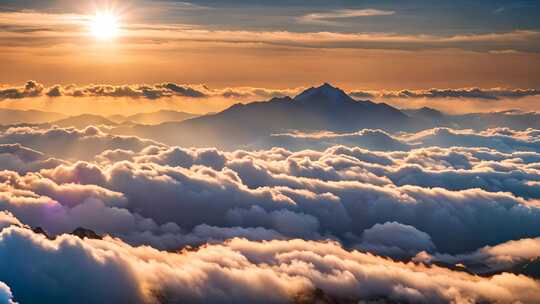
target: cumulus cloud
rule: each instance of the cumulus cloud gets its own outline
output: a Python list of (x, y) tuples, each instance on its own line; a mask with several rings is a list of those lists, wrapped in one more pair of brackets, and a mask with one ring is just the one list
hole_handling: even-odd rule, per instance
[[(298, 237), (309, 239), (334, 238), (351, 245), (359, 243), (364, 232), (375, 225), (393, 221), (410, 226), (429, 235), (438, 249), (451, 252), (461, 252), (518, 238), (536, 236), (538, 215), (535, 199), (540, 195), (535, 186), (540, 180), (537, 165), (540, 159), (537, 152), (505, 152), (499, 141), (493, 148), (418, 148), (408, 151), (374, 151), (338, 146), (322, 151), (292, 151), (276, 148), (270, 150), (225, 152), (214, 149), (189, 149), (152, 144), (143, 149), (137, 144), (134, 150), (108, 150), (95, 157), (96, 163), (88, 162), (63, 163), (53, 168), (39, 168), (39, 173), (21, 171), (21, 175), (5, 172), (2, 178), (6, 195), (5, 208), (34, 225), (40, 225), (57, 233), (69, 231), (79, 224), (103, 232), (130, 237), (133, 242), (145, 243), (139, 236), (148, 231), (150, 236), (169, 238), (161, 247), (173, 248), (189, 243), (187, 236), (199, 225), (220, 228), (262, 228), (287, 238)], [(515, 141), (515, 149), (523, 142), (534, 142), (537, 135), (533, 130), (519, 132), (494, 128), (476, 136), (505, 136)], [(70, 141), (77, 142), (78, 149), (92, 150), (93, 142), (79, 142), (82, 131), (73, 131)], [(12, 192), (21, 200), (38, 203), (32, 216), (24, 213), (32, 204), (24, 205), (27, 209), (17, 207)], [(47, 210), (61, 210), (55, 220), (58, 224), (42, 220), (39, 215)], [(513, 228), (499, 234), (485, 233), (503, 223), (512, 223)], [(459, 232), (448, 237), (440, 223), (454, 227)], [(401, 142), (419, 141), (427, 136), (412, 137), (406, 133)], [(172, 224), (178, 227), (174, 232), (166, 229)], [(38, 151), (28, 152), (33, 158), (40, 155)], [(130, 228), (122, 230), (116, 221)], [(105, 138), (110, 135), (98, 133)]]
[(225, 165), (226, 159), (223, 152), (213, 148), (207, 149), (185, 149), (178, 147), (169, 148), (165, 150), (155, 146), (151, 146), (141, 151), (140, 156), (135, 157), (134, 160), (141, 163), (153, 163), (178, 167), (189, 168), (194, 165), (203, 165), (218, 170), (222, 169)]
[(96, 127), (91, 126), (81, 130), (70, 128), (63, 128), (53, 127), (49, 128), (29, 127), (12, 127), (4, 131), (0, 131), (0, 144), (17, 144), (43, 152), (49, 155), (61, 158), (89, 159), (106, 150), (117, 149), (126, 149), (135, 151), (139, 151), (145, 147), (153, 145), (160, 145), (157, 142), (132, 136), (118, 136), (105, 133)]
[(282, 89), (273, 89), (250, 87), (235, 87), (219, 89), (213, 89), (201, 84), (195, 85), (179, 84), (170, 82), (153, 84), (136, 84), (114, 85), (101, 84), (79, 85), (55, 85), (48, 87), (36, 81), (28, 81), (23, 87), (11, 86), (6, 86), (0, 87), (0, 100), (18, 99), (36, 97), (48, 97), (52, 98), (65, 97), (81, 98), (86, 97), (94, 98), (99, 97), (122, 98), (155, 100), (165, 98), (182, 97), (196, 99), (218, 97), (236, 99), (261, 98), (269, 98), (280, 97), (297, 94), (302, 88)]
[[(317, 239), (324, 236), (354, 243), (363, 232), (374, 225), (393, 221), (412, 226), (429, 234), (437, 247), (447, 251), (462, 251), (517, 238), (534, 236), (538, 228), (534, 223), (538, 212), (534, 199), (540, 196), (535, 186), (540, 177), (535, 165), (540, 158), (536, 152), (505, 152), (484, 148), (419, 148), (409, 151), (375, 152), (356, 148), (334, 147), (322, 152), (312, 151), (293, 152), (281, 149), (252, 152), (245, 151), (223, 152), (213, 149), (188, 149), (151, 146), (138, 152), (119, 150), (108, 151), (99, 156), (100, 166), (84, 162), (62, 165), (50, 170), (42, 170), (41, 174), (51, 181), (33, 184), (59, 184), (54, 186), (29, 187), (27, 182), (10, 183), (18, 188), (61, 201), (66, 201), (56, 193), (68, 193), (79, 186), (61, 186), (72, 183), (102, 188), (122, 195), (128, 203), (120, 206), (137, 215), (155, 221), (158, 226), (173, 222), (188, 233), (196, 226), (204, 224), (216, 227), (262, 228), (275, 231), (284, 236)], [(484, 232), (504, 222), (515, 222), (511, 229), (502, 234), (492, 235)], [(446, 223), (463, 232), (448, 237), (439, 224)], [(536, 135), (531, 131), (510, 134), (529, 142)], [(483, 134), (486, 139), (509, 130), (491, 130)], [(20, 180), (40, 180), (30, 174)], [(105, 196), (95, 194), (103, 202), (111, 201)], [(490, 222), (484, 222), (481, 214), (491, 218)], [(71, 201), (82, 202), (87, 195)], [(214, 211), (211, 215), (207, 213), (208, 208)], [(499, 145), (494, 147), (506, 150)]]
[(4, 170), (10, 170), (22, 173), (27, 172), (38, 171), (42, 169), (47, 169), (54, 168), (61, 164), (65, 164), (66, 162), (59, 159), (46, 157), (43, 153), (20, 145), (21, 144), (0, 144), (0, 167)]
[(333, 181), (351, 180), (378, 185), (416, 185), (424, 187), (439, 187), (451, 190), (461, 190), (478, 188), (491, 192), (510, 192), (523, 198), (539, 198), (534, 184), (539, 177), (536, 167), (540, 154), (533, 152), (525, 152), (503, 153), (484, 148), (421, 148), (408, 151), (378, 152), (341, 146), (336, 146), (320, 152), (308, 151), (289, 152), (279, 157), (275, 155), (271, 162), (259, 160), (271, 151), (255, 155), (235, 153), (235, 156), (243, 158), (229, 161), (226, 166), (238, 172), (245, 184), (251, 187), (258, 187), (266, 185), (286, 185), (290, 187), (303, 187), (300, 179), (293, 179), (286, 176), (306, 177)]
[(425, 252), (419, 253), (413, 260), (426, 263), (442, 262), (461, 265), (471, 271), (482, 274), (487, 274), (499, 272), (510, 269), (519, 265), (525, 265), (532, 262), (536, 262), (540, 256), (539, 252), (540, 246), (540, 238), (525, 239), (510, 241), (494, 246), (487, 246), (470, 253), (465, 254), (453, 255), (436, 253), (434, 254), (429, 254)]
[(44, 89), (45, 95), (49, 97), (59, 97), (63, 96), (76, 97), (115, 97), (154, 99), (178, 96), (179, 97), (200, 98), (207, 97), (205, 88), (199, 89), (194, 87), (172, 83), (162, 83), (153, 85), (123, 85), (119, 86), (109, 85), (97, 85), (79, 86), (73, 85), (63, 86), (57, 85)]
[[(300, 170), (285, 174), (289, 168), (280, 168), (276, 162), (275, 173), (269, 172), (255, 179), (263, 184), (247, 187), (242, 181), (251, 179), (251, 170), (235, 171), (226, 167), (218, 171), (197, 164), (188, 168), (164, 166), (153, 163), (140, 163), (125, 161), (100, 168), (82, 163), (41, 171), (45, 176), (58, 182), (96, 183), (101, 187), (125, 195), (127, 199), (126, 209), (138, 212), (141, 216), (155, 220), (159, 224), (173, 222), (188, 230), (202, 223), (220, 227), (262, 227), (279, 231), (283, 235), (291, 237), (298, 236), (316, 238), (327, 233), (347, 242), (349, 232), (358, 236), (365, 230), (376, 224), (393, 221), (412, 226), (429, 234), (437, 248), (454, 252), (528, 236), (540, 233), (538, 223), (539, 209), (525, 199), (501, 192), (492, 192), (466, 187), (460, 191), (404, 185), (398, 187), (388, 180), (378, 179), (381, 185), (353, 180), (318, 179), (316, 174), (310, 177), (295, 176)], [(497, 234), (486, 233), (497, 228), (503, 223), (513, 228)], [(448, 235), (445, 227), (453, 227), (455, 234)], [(305, 226), (298, 226), (305, 222)]]
[[(149, 100), (178, 97), (194, 99), (213, 98), (217, 97), (229, 99), (236, 99), (250, 101), (279, 97), (294, 96), (301, 92), (304, 87), (275, 89), (256, 87), (229, 87), (217, 89), (209, 87), (203, 84), (179, 84), (170, 82), (151, 84), (134, 84), (114, 85), (100, 84), (78, 85), (60, 85), (46, 86), (34, 80), (30, 80), (24, 86), (0, 86), (0, 100), (5, 100), (38, 97), (48, 97), (52, 98), (65, 97), (87, 97), (94, 98), (99, 97), (122, 98)], [(372, 99), (384, 99), (388, 100), (397, 99), (459, 99), (493, 101), (540, 96), (540, 91), (536, 88), (461, 88), (453, 89), (433, 88), (425, 90), (419, 90), (405, 89), (396, 91), (351, 89), (348, 94), (352, 97), (361, 100)]]
[(354, 90), (349, 94), (354, 97), (362, 99), (371, 98), (377, 98), (392, 99), (397, 98), (401, 99), (418, 98), (434, 99), (439, 98), (446, 98), (451, 99), (453, 98), (490, 100), (511, 99), (521, 98), (540, 95), (540, 90), (536, 89), (516, 89), (494, 88), (489, 89), (479, 88), (442, 89), (435, 88), (427, 90), (411, 90), (389, 91), (370, 91)]
[(34, 81), (28, 81), (24, 86), (20, 87), (0, 87), (0, 100), (5, 99), (20, 99), (30, 97), (35, 97), (40, 96), (44, 90), (44, 86)]
[[(131, 270), (125, 264), (112, 262), (112, 252), (101, 251), (97, 250), (93, 252), (84, 244), (73, 239), (66, 239), (54, 243), (46, 240), (44, 236), (33, 234), (30, 230), (4, 229), (0, 235), (1, 248), (0, 255), (3, 259), (8, 259), (12, 263), (4, 263), (1, 269), (2, 277), (12, 289), (15, 297), (23, 303), (30, 302), (78, 302), (78, 299), (83, 298), (87, 301), (96, 303), (105, 300), (115, 302), (126, 302), (135, 303), (141, 296), (141, 292)], [(69, 273), (75, 274), (77, 279), (69, 275)], [(111, 288), (111, 282), (115, 282), (115, 287)], [(71, 271), (65, 271), (61, 269), (68, 269)]]
[(370, 228), (365, 230), (362, 235), (362, 242), (355, 247), (366, 251), (394, 257), (406, 257), (413, 256), (420, 252), (435, 251), (435, 245), (433, 244), (429, 235), (423, 232), (418, 230), (412, 226), (402, 224), (395, 222), (388, 222), (383, 224), (377, 224)]
[(0, 211), (0, 230), (12, 226), (16, 226), (23, 227), (24, 225), (14, 216), (10, 212), (4, 211)]
[(285, 147), (289, 149), (305, 149), (306, 147), (316, 149), (325, 148), (336, 145), (343, 145), (358, 146), (373, 150), (406, 150), (410, 148), (407, 144), (394, 137), (390, 134), (382, 130), (363, 129), (357, 132), (351, 133), (336, 133), (327, 131), (314, 133), (298, 132), (278, 134), (274, 134), (269, 138), (256, 143), (255, 146), (261, 146), (273, 147), (271, 146)]
[[(218, 303), (224, 302), (247, 303), (251, 302), (286, 303), (317, 290), (334, 299), (372, 300), (377, 299), (393, 301), (443, 303), (462, 301), (508, 303), (513, 302), (532, 303), (540, 296), (538, 282), (528, 278), (507, 273), (486, 278), (482, 278), (434, 266), (429, 268), (419, 264), (401, 263), (354, 251), (347, 251), (334, 242), (312, 242), (300, 240), (259, 242), (236, 239), (222, 244), (205, 246), (193, 251), (184, 251), (180, 253), (165, 253), (146, 247), (132, 247), (116, 239), (106, 238), (102, 240), (82, 240), (69, 236), (62, 236), (53, 241), (22, 228), (8, 228), (0, 232), (0, 258), (11, 261), (0, 266), (0, 279), (11, 286), (15, 298), (23, 302), (45, 301), (50, 302), (75, 302), (82, 297), (89, 303), (114, 302), (145, 303), (151, 302)], [(77, 279), (73, 279), (68, 273), (76, 273)]]
[[(202, 244), (210, 240), (221, 240), (226, 236), (240, 236), (267, 239), (274, 232), (268, 231), (233, 229), (220, 231), (219, 227), (207, 227), (203, 225), (192, 232), (182, 231), (178, 225), (170, 222), (160, 225), (153, 220), (139, 215), (126, 209), (126, 199), (124, 195), (95, 185), (85, 185), (70, 183), (58, 184), (37, 174), (19, 176), (15, 173), (3, 172), (0, 176), (0, 209), (10, 212), (0, 215), (0, 226), (5, 227), (11, 225), (28, 225), (41, 228), (50, 236), (73, 231), (80, 227), (88, 228), (100, 233), (110, 234), (127, 240), (134, 244), (143, 244), (166, 249), (177, 249), (185, 246)], [(275, 233), (276, 239), (279, 234)], [(257, 235), (262, 232), (262, 236)]]
[(0, 303), (5, 304), (16, 304), (15, 300), (14, 302), (13, 300), (13, 296), (10, 288), (5, 283), (1, 282), (0, 283)]
[(540, 134), (538, 130), (533, 129), (529, 129), (522, 131), (517, 131), (505, 128), (499, 128), (489, 129), (481, 132), (477, 132), (470, 130), (455, 130), (447, 128), (435, 128), (414, 134), (404, 135), (402, 138), (413, 145), (418, 143), (422, 146), (427, 146), (450, 147), (454, 146), (471, 147), (482, 147), (491, 148), (502, 152), (525, 151), (529, 151), (540, 152)]
[(469, 147), (488, 148), (503, 152), (510, 152), (525, 151), (540, 152), (540, 140), (539, 131), (535, 129), (529, 129), (520, 131), (506, 128), (494, 128), (481, 131), (467, 130), (460, 130), (448, 128), (435, 128), (413, 133), (390, 134), (384, 131), (365, 129), (352, 133), (338, 133), (329, 131), (310, 133), (297, 131), (291, 133), (275, 134), (267, 141), (258, 142), (254, 146), (276, 146), (293, 149), (309, 148), (318, 149), (326, 148), (336, 145), (356, 146), (372, 150), (386, 151), (407, 150), (423, 147)]
[[(139, 138), (114, 136), (92, 127), (85, 130), (24, 128), (6, 129), (0, 137), (5, 141), (0, 147), (0, 156), (7, 155), (20, 161), (0, 174), (0, 228), (4, 229), (0, 238), (0, 258), (9, 259), (19, 246), (26, 255), (15, 261), (25, 263), (25, 259), (42, 257), (43, 263), (26, 266), (18, 279), (8, 276), (15, 268), (0, 272), (0, 280), (11, 287), (14, 301), (34, 301), (28, 291), (39, 287), (31, 273), (49, 273), (59, 265), (45, 265), (68, 260), (72, 269), (81, 265), (88, 286), (104, 287), (90, 282), (94, 279), (101, 280), (107, 271), (123, 282), (125, 290), (135, 289), (126, 296), (122, 290), (100, 292), (100, 297), (133, 302), (171, 301), (196, 302), (230, 298), (232, 302), (266, 296), (264, 287), (247, 290), (234, 287), (259, 280), (266, 288), (270, 279), (278, 291), (269, 302), (286, 302), (314, 297), (444, 303), (463, 299), (491, 302), (495, 297), (492, 290), (479, 293), (479, 285), (502, 290), (516, 287), (505, 282), (520, 279), (530, 293), (501, 292), (507, 301), (533, 302), (538, 283), (527, 277), (503, 273), (535, 259), (536, 238), (540, 237), (540, 165), (540, 153), (536, 147), (539, 135), (537, 130), (490, 129), (480, 132), (437, 129), (416, 133), (391, 134), (367, 129), (353, 136), (381, 136), (384, 140), (370, 142), (394, 144), (378, 150), (330, 144), (334, 133), (301, 134), (292, 132), (291, 140), (329, 141), (327, 149), (293, 151), (276, 147), (270, 149), (225, 151), (214, 149), (171, 147)], [(80, 227), (90, 229), (103, 236), (104, 240), (81, 240), (62, 235)], [(61, 295), (42, 289), (34, 295), (47, 299), (73, 299), (76, 289)], [(73, 157), (50, 166), (29, 166), (47, 159), (49, 154)], [(393, 271), (391, 276), (365, 265), (366, 259)], [(45, 287), (64, 284), (64, 280), (50, 273)], [(47, 240), (28, 229), (41, 227), (53, 240)], [(178, 278), (179, 269), (199, 269), (194, 278), (186, 271)], [(440, 280), (426, 287), (420, 283), (438, 275)], [(414, 257), (415, 263), (398, 263), (375, 255), (407, 261)], [(85, 162), (74, 151), (89, 151)], [(214, 259), (229, 265), (215, 268)], [(459, 289), (454, 293), (441, 292), (451, 287)], [(483, 278), (471, 276), (466, 271), (482, 274)], [(211, 268), (226, 272), (207, 273)], [(252, 275), (261, 272), (262, 278)]]

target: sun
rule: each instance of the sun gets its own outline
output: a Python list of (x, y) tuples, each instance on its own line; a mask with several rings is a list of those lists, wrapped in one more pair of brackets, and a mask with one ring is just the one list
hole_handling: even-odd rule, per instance
[(114, 38), (118, 36), (120, 31), (120, 24), (118, 16), (117, 16), (110, 12), (98, 12), (91, 18), (90, 23), (90, 30), (92, 35), (97, 38), (103, 40), (109, 40)]

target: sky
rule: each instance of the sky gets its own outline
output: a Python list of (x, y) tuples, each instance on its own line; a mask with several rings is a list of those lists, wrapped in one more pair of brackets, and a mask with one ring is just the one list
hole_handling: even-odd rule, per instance
[[(246, 86), (278, 89), (304, 87), (328, 81), (343, 88), (381, 90), (478, 87), (538, 88), (540, 80), (540, 21), (536, 17), (540, 12), (540, 4), (536, 1), (211, 1), (30, 1), (2, 1), (0, 5), (0, 55), (3, 59), (3, 71), (0, 75), (0, 83), (21, 85), (32, 79), (48, 85), (101, 83), (120, 84), (171, 82), (189, 84), (204, 84), (214, 88)], [(96, 12), (110, 11), (119, 18), (120, 32), (113, 40), (102, 41), (91, 35), (88, 24)]]
[[(426, 98), (421, 92), (428, 90), (538, 90), (540, 86), (540, 22), (536, 17), (540, 12), (538, 1), (187, 1), (105, 0), (65, 1), (0, 1), (0, 54), (3, 66), (0, 74), (1, 108), (50, 110), (72, 115), (90, 112), (106, 115), (119, 114), (119, 109), (131, 114), (162, 109), (180, 110), (199, 114), (220, 111), (238, 102), (246, 103), (276, 96), (293, 95), (307, 88), (328, 82), (349, 92), (370, 92), (356, 95), (402, 108), (416, 108), (426, 106), (453, 113), (515, 110), (540, 111), (537, 94), (527, 94), (522, 98), (500, 98), (497, 102), (487, 103), (481, 98), (449, 94), (444, 98)], [(56, 87), (85, 87), (92, 85), (127, 87), (159, 86), (167, 83), (214, 92), (194, 102), (190, 96), (175, 96), (150, 103), (132, 102), (135, 98), (121, 94), (80, 99), (76, 105), (63, 94), (45, 94)], [(38, 83), (44, 88), (40, 94), (23, 94), (21, 98), (6, 98), (12, 90), (22, 90), (29, 81)], [(403, 98), (402, 91), (420, 91), (421, 98)], [(103, 14), (113, 20), (113, 26), (99, 21)], [(120, 107), (98, 101), (121, 100)], [(447, 100), (460, 99), (459, 108)], [(95, 30), (101, 25), (101, 36)], [(392, 95), (400, 98), (384, 98)]]

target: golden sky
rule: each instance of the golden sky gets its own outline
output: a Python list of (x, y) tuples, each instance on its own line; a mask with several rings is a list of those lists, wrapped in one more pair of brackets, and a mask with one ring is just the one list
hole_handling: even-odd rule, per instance
[[(217, 4), (212, 1), (195, 1), (191, 3), (171, 1), (82, 2), (76, 5), (67, 1), (28, 1), (18, 6), (8, 1), (0, 1), (0, 54), (2, 61), (0, 80), (4, 88), (23, 86), (28, 80), (34, 80), (46, 86), (103, 84), (114, 85), (152, 84), (168, 82), (191, 85), (204, 85), (214, 90), (241, 87), (287, 90), (291, 91), (328, 82), (347, 90), (404, 90), (477, 88), (538, 89), (540, 81), (540, 32), (535, 24), (514, 22), (511, 26), (505, 26), (516, 12), (483, 6), (475, 7), (479, 16), (496, 21), (484, 24), (451, 19), (452, 11), (448, 12), (447, 20), (427, 9), (414, 11), (407, 7), (393, 6), (351, 8), (344, 4), (340, 7), (330, 7), (319, 4), (282, 7), (265, 4), (251, 6), (241, 1), (233, 5)], [(196, 105), (177, 100), (162, 107), (176, 107), (181, 104), (182, 109), (198, 112), (217, 111), (237, 101), (247, 102), (241, 98), (237, 100), (207, 100)], [(431, 27), (421, 26), (429, 20), (438, 22)], [(54, 107), (69, 113), (68, 105)], [(52, 107), (45, 100), (41, 100), (42, 108)], [(412, 103), (395, 101), (389, 102), (406, 106)], [(30, 107), (14, 102), (11, 107)], [(482, 8), (488, 10), (491, 15), (481, 15)], [(532, 110), (529, 103), (518, 108)], [(115, 20), (100, 19), (103, 14)], [(96, 34), (96, 23), (102, 35)], [(226, 19), (237, 14), (242, 17)], [(140, 109), (152, 108), (144, 104)]]

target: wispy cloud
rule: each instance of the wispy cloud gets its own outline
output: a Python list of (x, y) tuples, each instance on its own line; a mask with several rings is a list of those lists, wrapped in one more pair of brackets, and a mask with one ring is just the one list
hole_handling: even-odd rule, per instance
[[(125, 23), (123, 27), (122, 38), (124, 43), (144, 45), (192, 41), (196, 42), (249, 43), (295, 47), (320, 48), (396, 49), (407, 50), (451, 48), (489, 52), (505, 50), (513, 50), (517, 52), (537, 52), (540, 48), (538, 41), (540, 32), (532, 30), (518, 30), (507, 32), (468, 34), (460, 34), (452, 36), (444, 36), (423, 34), (415, 35), (405, 35), (385, 32), (375, 33), (342, 33), (337, 31), (300, 33), (291, 31), (215, 30), (188, 25), (178, 24), (174, 25)], [(30, 46), (61, 44), (79, 44), (87, 38), (86, 22), (89, 16), (79, 15), (19, 13), (0, 13), (0, 40), (4, 47), (15, 46)], [(334, 22), (330, 19), (358, 16), (390, 15), (395, 12), (374, 10), (347, 10), (334, 12), (307, 15), (300, 18), (317, 22)]]
[[(138, 45), (145, 45), (193, 41), (191, 42), (262, 44), (295, 47), (320, 48), (394, 49), (407, 50), (430, 49), (460, 49), (487, 52), (498, 52), (512, 50), (516, 52), (536, 52), (540, 49), (539, 40), (540, 32), (535, 30), (516, 30), (509, 32), (500, 32), (469, 34), (458, 34), (450, 36), (423, 34), (409, 35), (386, 32), (370, 33), (366, 32), (344, 33), (338, 31), (318, 32), (272, 31), (237, 30), (217, 30), (185, 24), (143, 24), (127, 23), (123, 25), (121, 38), (123, 42)], [(82, 15), (19, 13), (0, 13), (0, 39), (3, 47), (51, 45), (56, 44), (79, 44), (88, 38), (87, 28), (88, 16)], [(331, 19), (359, 16), (370, 16), (395, 14), (391, 11), (370, 10), (346, 10), (306, 15), (299, 18), (309, 22), (335, 22)]]
[(499, 14), (505, 11), (505, 7), (498, 7), (497, 9), (493, 10), (493, 14)]
[(340, 25), (341, 23), (336, 21), (336, 19), (342, 19), (359, 17), (382, 16), (394, 15), (395, 11), (372, 9), (342, 9), (340, 10), (334, 10), (329, 12), (313, 13), (302, 16), (296, 19), (300, 23), (316, 24), (335, 25)]

